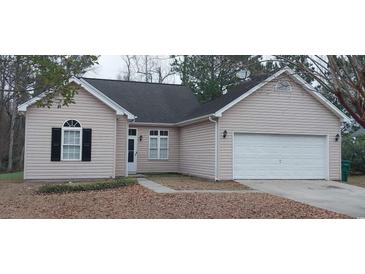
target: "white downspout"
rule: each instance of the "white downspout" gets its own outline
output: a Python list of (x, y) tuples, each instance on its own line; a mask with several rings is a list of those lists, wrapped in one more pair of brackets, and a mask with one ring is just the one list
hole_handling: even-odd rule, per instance
[(217, 174), (218, 166), (217, 168), (218, 162), (218, 124), (216, 120), (212, 119), (212, 116), (209, 116), (209, 121), (215, 123), (215, 169), (214, 174), (215, 180), (217, 183), (218, 179)]

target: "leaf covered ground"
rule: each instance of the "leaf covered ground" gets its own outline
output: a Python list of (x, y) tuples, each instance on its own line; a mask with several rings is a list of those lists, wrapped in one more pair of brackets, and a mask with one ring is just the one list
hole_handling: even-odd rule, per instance
[(231, 180), (227, 181), (212, 182), (211, 180), (196, 177), (188, 176), (177, 174), (172, 174), (170, 175), (165, 174), (161, 175), (150, 175), (146, 178), (149, 179), (160, 184), (175, 190), (228, 190), (230, 191), (249, 190), (250, 188), (237, 182)]
[(139, 185), (134, 185), (116, 189), (63, 194), (54, 194), (40, 195), (36, 193), (40, 184), (0, 182), (0, 218), (346, 218), (346, 216), (286, 199), (262, 193), (189, 193), (157, 194)]

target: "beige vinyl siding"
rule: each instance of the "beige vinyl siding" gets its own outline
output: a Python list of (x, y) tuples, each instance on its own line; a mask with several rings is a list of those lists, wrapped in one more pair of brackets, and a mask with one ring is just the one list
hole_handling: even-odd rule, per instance
[(117, 122), (116, 149), (116, 173), (115, 171), (116, 176), (126, 176), (127, 174), (127, 142), (128, 126), (128, 122), (127, 118), (123, 116), (124, 117), (119, 117), (117, 118)]
[[(234, 132), (251, 133), (303, 134), (322, 135), (328, 135), (329, 139), (329, 173), (330, 179), (335, 180), (340, 179), (341, 150), (341, 141), (335, 141), (336, 134), (341, 134), (340, 129), (341, 123), (338, 117), (336, 116), (305, 90), (300, 86), (292, 81), (289, 77), (284, 76), (286, 80), (290, 81), (292, 85), (292, 92), (279, 92), (274, 90), (276, 81), (271, 82), (266, 85), (231, 108), (224, 112), (218, 123), (219, 133), (219, 150), (218, 175), (219, 179), (232, 179), (232, 163), (233, 157), (232, 140)], [(227, 136), (224, 140), (222, 136), (224, 129), (228, 132)]]
[[(34, 105), (28, 108), (26, 115), (26, 135), (25, 144), (26, 148), (25, 159), (25, 179), (63, 179), (86, 178), (101, 178), (114, 177), (115, 163), (115, 140), (116, 116), (115, 112), (86, 91), (80, 89), (79, 93), (74, 96), (76, 104), (72, 104), (68, 107), (64, 106), (60, 108), (53, 106), (50, 108), (38, 108)], [(73, 119), (80, 121), (82, 127), (92, 129), (92, 149), (90, 162), (76, 161), (51, 161), (51, 136), (52, 128), (61, 128), (64, 122)]]
[[(138, 150), (137, 159), (137, 173), (150, 172), (179, 172), (179, 128), (163, 127), (148, 127), (136, 126), (130, 125), (130, 128), (137, 128), (137, 152)], [(149, 134), (150, 130), (168, 130), (168, 160), (155, 160), (149, 159)], [(142, 141), (139, 140), (139, 136), (142, 136)]]
[(214, 179), (215, 177), (215, 123), (208, 121), (206, 121), (201, 123), (185, 126), (180, 129), (180, 173), (187, 174)]

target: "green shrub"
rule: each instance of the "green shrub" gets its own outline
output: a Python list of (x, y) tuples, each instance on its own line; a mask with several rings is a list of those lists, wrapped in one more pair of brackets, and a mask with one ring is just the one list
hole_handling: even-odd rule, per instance
[(361, 173), (365, 174), (365, 136), (359, 136), (355, 138), (351, 138), (353, 137), (349, 136), (344, 136), (342, 139), (342, 160), (350, 160), (351, 162), (351, 173)]
[(71, 183), (53, 184), (49, 184), (41, 186), (38, 190), (38, 193), (62, 193), (77, 192), (84, 191), (99, 190), (117, 188), (135, 184), (137, 180), (134, 178), (119, 178), (109, 181), (100, 181), (93, 183)]

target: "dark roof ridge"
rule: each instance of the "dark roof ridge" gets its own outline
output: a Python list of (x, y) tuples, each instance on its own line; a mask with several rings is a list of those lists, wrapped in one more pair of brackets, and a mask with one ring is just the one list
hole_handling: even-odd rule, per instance
[(128, 83), (145, 84), (149, 84), (164, 85), (168, 85), (177, 86), (188, 87), (183, 84), (164, 83), (152, 82), (137, 81), (133, 80), (127, 80), (109, 79), (104, 78), (86, 77), (80, 77), (78, 78), (85, 79), (96, 80), (107, 81), (111, 81), (124, 82)]

